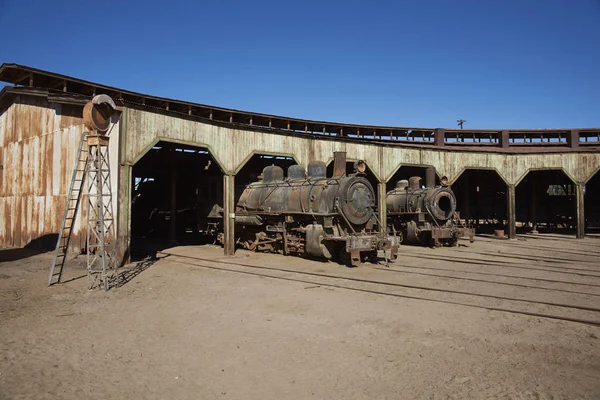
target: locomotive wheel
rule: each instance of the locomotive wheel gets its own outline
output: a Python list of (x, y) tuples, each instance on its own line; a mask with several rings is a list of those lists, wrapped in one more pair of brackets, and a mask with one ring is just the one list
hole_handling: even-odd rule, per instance
[(244, 247), (248, 250), (252, 251), (256, 251), (256, 247), (257, 241), (255, 240), (246, 240), (244, 243)]

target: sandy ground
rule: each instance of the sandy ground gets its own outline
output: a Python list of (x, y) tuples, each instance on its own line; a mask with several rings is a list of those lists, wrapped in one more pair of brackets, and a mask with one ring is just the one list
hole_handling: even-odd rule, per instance
[(600, 239), (578, 240), (555, 236), (522, 236), (517, 242), (479, 238), (458, 248), (426, 249), (403, 246), (400, 258), (389, 266), (367, 264), (353, 270), (334, 264), (282, 256), (238, 251), (234, 257), (223, 257), (221, 249), (212, 246), (180, 247), (165, 250), (157, 260), (134, 264), (124, 271), (130, 282), (109, 292), (87, 290), (82, 257), (69, 263), (66, 278), (71, 282), (46, 288), (51, 254), (35, 255), (0, 264), (0, 399), (513, 399), (600, 399), (600, 327), (600, 288)]

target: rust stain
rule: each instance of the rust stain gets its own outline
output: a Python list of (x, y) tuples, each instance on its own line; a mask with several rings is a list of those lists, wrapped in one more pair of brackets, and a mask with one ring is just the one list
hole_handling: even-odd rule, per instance
[(54, 228), (54, 221), (57, 219), (54, 213), (53, 204), (53, 197), (49, 195), (44, 197), (44, 206), (45, 212), (43, 216), (44, 222), (44, 231), (47, 233), (57, 232)]
[(11, 243), (12, 246), (17, 246), (21, 245), (21, 220), (22, 198), (14, 198), (13, 209), (13, 223), (12, 228), (13, 236), (13, 240)]
[(0, 170), (0, 196), (5, 196), (5, 180), (4, 178), (6, 173), (5, 170), (4, 166), (6, 165), (6, 156), (7, 152), (6, 147), (2, 147), (1, 149), (0, 147), (0, 163), (3, 165), (3, 169)]
[(66, 166), (68, 153), (67, 149), (68, 145), (68, 140), (67, 135), (63, 132), (65, 131), (61, 131), (56, 134), (60, 137), (59, 145), (60, 143), (59, 154), (59, 173), (57, 178), (58, 180), (58, 195), (64, 194), (66, 190), (65, 191), (64, 187), (66, 183), (65, 177), (67, 169)]
[[(43, 100), (19, 96), (14, 103), (0, 116), (0, 160), (5, 167), (0, 173), (0, 210), (3, 215), (3, 226), (0, 230), (0, 245), (23, 246), (41, 236), (58, 233), (66, 202), (66, 195), (76, 153), (79, 136), (83, 128), (80, 106), (61, 107)], [(81, 223), (76, 223), (73, 248), (81, 249), (82, 240)], [(53, 179), (58, 191), (58, 196), (53, 196)]]
[(41, 170), (43, 171), (42, 176), (42, 181), (41, 183), (42, 187), (41, 194), (45, 196), (52, 196), (52, 166), (53, 144), (53, 135), (45, 135), (42, 137), (43, 145), (43, 153), (41, 154), (40, 165)]
[(9, 113), (7, 117), (6, 125), (5, 144), (15, 142), (15, 136), (16, 138), (15, 131), (15, 107), (14, 105), (9, 108), (7, 112)]

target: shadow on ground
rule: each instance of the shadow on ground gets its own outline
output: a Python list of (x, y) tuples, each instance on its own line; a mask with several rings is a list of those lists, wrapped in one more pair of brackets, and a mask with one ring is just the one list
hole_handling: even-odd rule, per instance
[(118, 275), (117, 279), (119, 288), (133, 280), (136, 277), (160, 260), (168, 257), (170, 255), (166, 255), (158, 257), (155, 252), (153, 255), (148, 255), (143, 259), (130, 266), (124, 267), (122, 271)]
[(24, 248), (14, 248), (0, 249), (0, 262), (14, 261), (34, 256), (45, 252), (54, 250), (57, 242), (58, 234), (47, 234), (30, 241)]

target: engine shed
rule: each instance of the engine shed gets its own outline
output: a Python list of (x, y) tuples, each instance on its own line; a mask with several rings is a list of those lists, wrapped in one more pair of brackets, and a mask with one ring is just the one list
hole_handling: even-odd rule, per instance
[[(245, 186), (259, 177), (264, 167), (276, 164), (285, 169), (296, 163), (306, 168), (311, 161), (320, 160), (331, 166), (333, 152), (347, 152), (349, 169), (355, 160), (365, 160), (368, 179), (375, 188), (380, 219), (385, 222), (386, 209), (385, 194), (399, 181), (415, 176), (425, 177), (426, 167), (435, 167), (438, 182), (443, 175), (456, 194), (460, 217), (477, 228), (477, 234), (504, 231), (509, 239), (533, 232), (537, 234), (566, 233), (582, 238), (600, 231), (600, 128), (525, 130), (479, 130), (358, 125), (306, 120), (230, 109), (146, 95), (16, 64), (3, 64), (0, 68), (0, 80), (9, 84), (0, 93), (0, 246), (54, 248), (65, 207), (69, 181), (75, 161), (79, 139), (86, 131), (82, 119), (83, 106), (96, 94), (108, 94), (118, 106), (118, 112), (113, 116), (110, 141), (113, 199), (119, 258), (125, 262), (140, 249), (178, 244), (198, 244), (211, 242), (211, 229), (223, 230), (225, 254), (233, 254), (235, 247), (234, 225), (235, 205)], [(73, 251), (83, 251), (86, 244), (80, 217), (74, 229)], [(220, 215), (220, 223), (209, 217)]]

